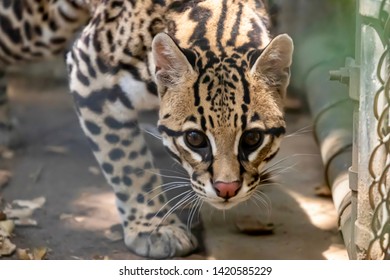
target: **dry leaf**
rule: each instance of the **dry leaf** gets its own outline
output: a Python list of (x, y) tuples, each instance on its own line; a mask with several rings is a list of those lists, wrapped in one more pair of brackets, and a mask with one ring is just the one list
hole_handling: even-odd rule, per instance
[(15, 225), (30, 226), (35, 226), (37, 225), (37, 221), (31, 218), (32, 215), (35, 210), (42, 207), (46, 201), (45, 197), (39, 197), (31, 200), (15, 200), (11, 203), (13, 204), (24, 208), (12, 208), (8, 206), (4, 209), (4, 213), (8, 216), (7, 217), (14, 220)]
[(43, 260), (46, 256), (48, 251), (47, 248), (43, 247), (39, 248), (34, 248), (32, 253), (34, 260)]
[(28, 218), (21, 218), (23, 219), (18, 219), (14, 221), (15, 225), (22, 226), (37, 226), (38, 224), (36, 220)]
[(87, 217), (81, 216), (75, 216), (74, 219), (76, 222), (83, 222), (86, 218)]
[(21, 260), (32, 260), (32, 255), (30, 254), (28, 249), (21, 249), (19, 248), (15, 251), (17, 251), (18, 258)]
[(117, 231), (112, 231), (109, 229), (104, 232), (105, 237), (109, 239), (109, 240), (113, 242), (118, 241), (123, 239), (123, 236), (121, 232)]
[(10, 255), (15, 251), (16, 247), (16, 245), (11, 242), (8, 238), (1, 235), (0, 236), (0, 256), (6, 256)]
[(111, 259), (107, 256), (95, 255), (93, 256), (93, 260), (109, 260)]
[(14, 156), (14, 152), (11, 150), (5, 148), (1, 150), (0, 153), (0, 157), (4, 158), (5, 159), (12, 159)]
[(4, 170), (0, 170), (0, 188), (1, 188), (7, 185), (9, 182), (12, 176), (12, 173), (8, 171)]
[(258, 220), (254, 218), (250, 217), (247, 216), (242, 218), (238, 221), (235, 224), (239, 231), (246, 234), (251, 235), (265, 235), (272, 234), (274, 229), (274, 224), (270, 223), (265, 224)]
[(3, 220), (5, 221), (0, 221), (0, 235), (2, 235), (6, 237), (9, 237), (13, 231), (15, 225), (13, 221), (9, 220)]
[(45, 258), (48, 251), (48, 249), (44, 247), (40, 247), (42, 248), (33, 248), (31, 253), (29, 249), (22, 249), (18, 248), (17, 251), (18, 258), (21, 260), (42, 260)]
[(0, 211), (0, 221), (8, 220), (7, 219), (7, 215), (2, 211)]
[(94, 175), (99, 175), (100, 173), (100, 169), (94, 166), (90, 166), (88, 169), (90, 173), (92, 173)]
[(34, 210), (38, 208), (41, 208), (45, 203), (46, 202), (46, 198), (42, 196), (31, 200), (14, 200), (12, 203), (17, 205), (21, 207), (26, 207), (32, 210)]
[(315, 195), (322, 197), (332, 197), (332, 194), (330, 188), (326, 185), (322, 185), (315, 188)]
[(63, 220), (73, 218), (73, 214), (70, 214), (64, 213), (60, 215), (59, 218), (61, 220)]
[(51, 146), (45, 146), (45, 151), (59, 154), (66, 154), (68, 153), (68, 149), (66, 147), (62, 146), (49, 145)]
[(8, 218), (13, 219), (22, 219), (31, 217), (34, 211), (33, 209), (25, 208), (15, 209), (7, 207), (4, 210), (4, 211)]

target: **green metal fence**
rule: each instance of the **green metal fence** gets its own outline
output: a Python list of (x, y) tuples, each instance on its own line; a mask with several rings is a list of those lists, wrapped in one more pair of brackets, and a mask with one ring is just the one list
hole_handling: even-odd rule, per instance
[(390, 0), (358, 0), (357, 5), (356, 40), (355, 60), (350, 67), (350, 87), (351, 97), (359, 102), (355, 112), (354, 122), (353, 158), (349, 181), (351, 190), (355, 195), (352, 201), (352, 239), (354, 244), (351, 248), (350, 257), (357, 259), (390, 259), (390, 253), (390, 125), (389, 113), (390, 107), (390, 73), (389, 69), (390, 57)]
[[(376, 129), (371, 132), (367, 140), (370, 144), (362, 143), (359, 148), (359, 153), (367, 153), (366, 147), (370, 147), (368, 162), (368, 171), (362, 170), (359, 176), (359, 184), (369, 184), (361, 187), (365, 190), (368, 185), (368, 198), (371, 220), (368, 226), (371, 234), (366, 253), (362, 247), (361, 256), (367, 259), (390, 259), (390, 116), (389, 112), (390, 106), (390, 2), (386, 0), (378, 1), (361, 0), (359, 4), (359, 13), (361, 25), (361, 61), (360, 128), (367, 125)], [(365, 155), (360, 155), (362, 168), (366, 168), (365, 163)], [(366, 107), (372, 109), (367, 119)], [(366, 136), (362, 130), (361, 142), (365, 140)], [(372, 59), (369, 64), (365, 59)], [(371, 64), (375, 67), (372, 73)]]

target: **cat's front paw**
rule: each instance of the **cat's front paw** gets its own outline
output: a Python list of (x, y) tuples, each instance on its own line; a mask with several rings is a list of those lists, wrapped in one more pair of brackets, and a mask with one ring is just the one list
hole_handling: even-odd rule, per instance
[(124, 228), (125, 242), (129, 249), (136, 254), (147, 258), (160, 259), (184, 256), (189, 254), (197, 248), (198, 243), (195, 237), (188, 231), (187, 231), (185, 226), (179, 222), (167, 225), (158, 225), (158, 223), (139, 223), (130, 225)]

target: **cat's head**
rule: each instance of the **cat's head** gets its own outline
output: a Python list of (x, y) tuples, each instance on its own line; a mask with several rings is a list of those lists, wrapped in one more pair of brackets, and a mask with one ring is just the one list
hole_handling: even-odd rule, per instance
[(273, 158), (278, 151), (281, 139), (285, 132), (285, 124), (283, 110), (283, 102), (290, 75), (289, 69), (292, 59), (293, 44), (291, 38), (285, 34), (275, 37), (264, 50), (252, 50), (243, 55), (232, 52), (220, 58), (211, 51), (199, 52), (180, 48), (170, 36), (161, 32), (154, 39), (152, 48), (156, 71), (156, 76), (161, 102), (160, 108), (159, 129), (162, 135), (164, 144), (173, 156), (189, 172), (193, 190), (200, 196), (216, 208), (227, 209), (247, 199), (260, 183), (261, 172), (267, 162)]

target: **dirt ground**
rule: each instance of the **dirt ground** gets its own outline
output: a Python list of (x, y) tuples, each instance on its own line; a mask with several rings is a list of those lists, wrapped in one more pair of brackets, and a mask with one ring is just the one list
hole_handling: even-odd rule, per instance
[[(9, 76), (9, 90), (14, 114), (18, 119), (23, 145), (12, 153), (0, 159), (0, 169), (9, 170), (13, 176), (8, 185), (0, 190), (0, 196), (8, 203), (20, 199), (29, 200), (39, 197), (45, 197), (45, 203), (31, 215), (39, 224), (35, 226), (16, 226), (11, 240), (19, 248), (48, 248), (47, 259), (140, 259), (128, 251), (121, 239), (121, 230), (112, 192), (102, 175), (80, 128), (64, 78), (63, 64), (49, 64), (32, 66), (30, 71)], [(277, 157), (269, 165), (277, 163), (280, 174), (273, 178), (275, 183), (262, 189), (269, 201), (267, 209), (261, 202), (252, 200), (230, 211), (222, 212), (204, 206), (201, 212), (201, 221), (197, 228), (202, 240), (201, 249), (184, 259), (347, 259), (346, 251), (337, 228), (337, 216), (331, 199), (317, 196), (314, 191), (316, 187), (324, 185), (323, 168), (319, 151), (311, 132), (311, 119), (307, 112), (296, 111), (287, 113), (288, 134)], [(259, 235), (242, 234), (236, 226), (246, 220), (255, 221), (265, 224), (273, 223), (269, 231)], [(156, 139), (146, 134), (147, 139), (160, 166), (177, 168)], [(145, 123), (154, 124), (157, 118), (151, 114), (145, 114)], [(15, 254), (4, 259), (18, 259)], [(284, 27), (289, 22), (281, 22)]]
[[(139, 259), (128, 251), (120, 238), (121, 232), (112, 191), (100, 173), (96, 162), (78, 124), (71, 99), (64, 81), (49, 77), (17, 74), (10, 77), (10, 92), (14, 114), (18, 117), (23, 145), (15, 151), (12, 157), (1, 159), (0, 168), (12, 171), (12, 180), (0, 193), (4, 200), (8, 202), (18, 199), (28, 200), (43, 196), (47, 200), (41, 208), (36, 210), (32, 216), (38, 222), (37, 226), (17, 226), (11, 241), (19, 248), (48, 248), (48, 259), (90, 259), (97, 258), (124, 259)], [(272, 205), (271, 214), (267, 215), (267, 208), (255, 202), (250, 202), (232, 211), (220, 212), (206, 207), (202, 209), (202, 225), (203, 248), (187, 258), (194, 259), (332, 259), (346, 258), (346, 253), (337, 229), (337, 220), (331, 199), (318, 197), (314, 193), (314, 188), (323, 184), (323, 170), (318, 150), (310, 131), (310, 117), (306, 114), (294, 112), (287, 115), (288, 129), (288, 137), (284, 140), (281, 151), (274, 163), (280, 160), (281, 174), (274, 179), (276, 184), (263, 188)], [(257, 236), (242, 234), (236, 228), (237, 222), (244, 219), (259, 220), (263, 223), (273, 223), (273, 233), (265, 235)], [(158, 141), (152, 137), (146, 136), (161, 166), (174, 166)], [(145, 120), (153, 124), (156, 119), (150, 114), (146, 114)], [(9, 257), (15, 259), (17, 255)]]

